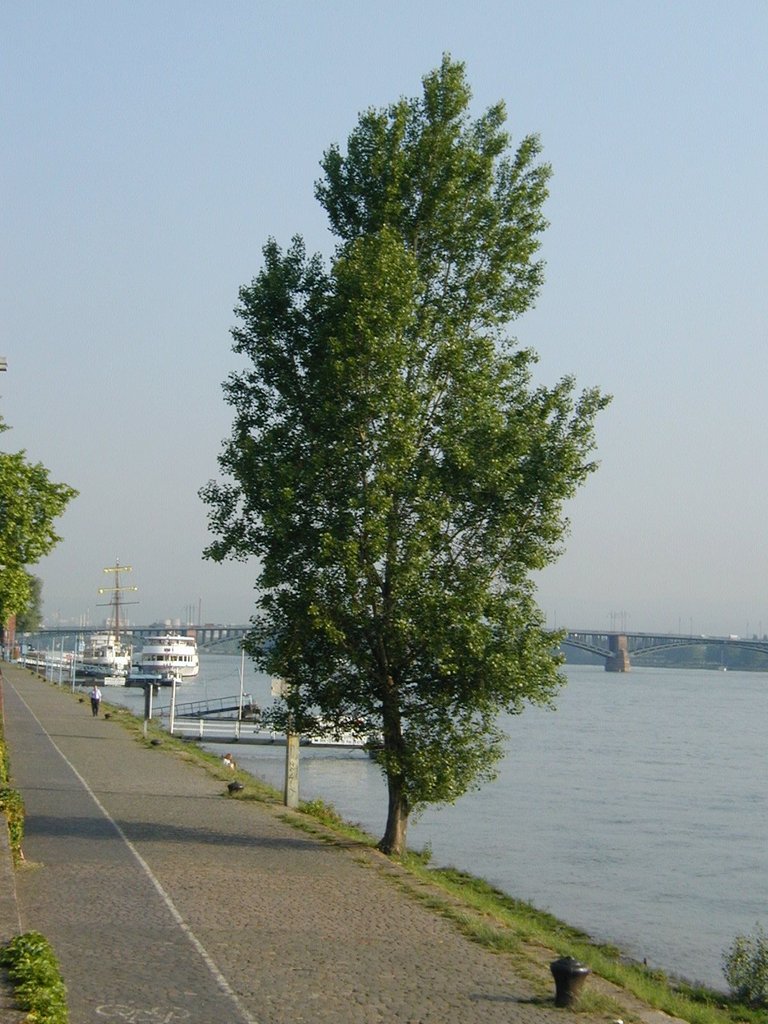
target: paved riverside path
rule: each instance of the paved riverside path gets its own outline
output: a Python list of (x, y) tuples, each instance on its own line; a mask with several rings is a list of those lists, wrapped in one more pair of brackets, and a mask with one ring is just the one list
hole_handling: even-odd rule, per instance
[(450, 1024), (555, 1024), (570, 1015), (512, 973), (509, 961), (463, 938), (449, 922), (409, 897), (351, 848), (330, 844), (287, 825), (274, 808), (228, 797), (225, 783), (197, 765), (131, 736), (118, 722), (92, 717), (90, 705), (18, 666), (3, 664), (3, 700), (13, 785), (22, 792), (26, 807), (25, 864), (15, 875), (21, 927), (42, 932), (55, 948), (68, 989), (71, 1024), (98, 1024), (105, 1021), (168, 1024), (325, 1024)]

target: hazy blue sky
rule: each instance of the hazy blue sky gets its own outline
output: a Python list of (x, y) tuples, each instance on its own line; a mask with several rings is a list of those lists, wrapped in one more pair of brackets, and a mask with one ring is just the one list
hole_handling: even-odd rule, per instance
[(615, 395), (599, 423), (599, 469), (569, 508), (572, 530), (564, 557), (540, 577), (540, 601), (552, 624), (723, 633), (768, 632), (766, 365), (768, 198), (768, 4), (761, 2), (561, 2), (500, 0), (211, 2), (168, 0), (6, 0), (0, 7), (0, 99), (3, 128), (0, 297), (2, 340), (9, 371), (0, 378), (0, 410), (13, 429), (1, 438), (4, 449), (22, 449), (81, 492), (59, 524), (64, 540), (40, 565), (47, 619), (103, 615), (96, 592), (114, 559), (131, 564), (140, 604), (130, 611), (135, 622), (183, 618), (190, 606), (208, 621), (245, 621), (252, 609), (254, 566), (203, 563), (207, 518), (197, 490), (217, 472), (216, 457), (232, 421), (220, 383), (238, 363), (229, 346), (238, 288), (258, 273), (264, 240), (304, 234), (309, 250), (330, 251), (331, 241), (312, 189), (325, 147), (346, 140), (360, 110), (420, 92), (421, 77), (447, 52), (466, 62), (477, 112), (503, 97), (513, 139), (538, 131), (554, 171), (544, 246), (548, 277), (536, 309), (514, 325), (515, 335), (540, 353), (540, 376), (549, 383), (568, 372)]

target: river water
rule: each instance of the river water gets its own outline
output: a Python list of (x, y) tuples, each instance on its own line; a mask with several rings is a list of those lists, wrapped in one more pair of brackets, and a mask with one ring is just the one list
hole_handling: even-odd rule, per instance
[[(448, 807), (428, 810), (409, 827), (409, 846), (431, 848), (434, 864), (460, 867), (588, 932), (595, 939), (614, 942), (628, 955), (687, 979), (724, 990), (721, 956), (737, 934), (751, 933), (758, 922), (768, 928), (768, 810), (767, 765), (768, 680), (764, 674), (686, 670), (637, 669), (628, 674), (612, 674), (591, 666), (566, 666), (567, 684), (558, 696), (556, 711), (532, 708), (501, 723), (509, 735), (508, 751), (496, 781)], [(301, 748), (300, 785), (301, 799), (320, 798), (376, 836), (382, 833), (386, 815), (386, 792), (379, 770), (364, 753), (350, 750)], [(200, 676), (179, 688), (178, 701), (238, 694), (241, 660), (235, 656), (202, 655)], [(242, 745), (235, 751), (239, 766), (282, 789), (285, 748)], [(262, 707), (271, 701), (269, 679), (245, 665), (243, 687)], [(141, 710), (144, 697), (137, 691), (108, 688), (105, 699)], [(157, 703), (168, 703), (170, 691), (162, 690)]]

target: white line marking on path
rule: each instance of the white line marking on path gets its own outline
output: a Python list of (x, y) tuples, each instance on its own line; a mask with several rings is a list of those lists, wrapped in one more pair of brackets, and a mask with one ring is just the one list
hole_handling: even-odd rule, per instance
[(16, 694), (48, 739), (55, 750), (80, 782), (97, 807), (125, 844), (165, 904), (173, 918), (206, 965), (221, 991), (232, 1001), (247, 1024), (260, 1024), (243, 1005), (210, 955), (183, 918), (170, 897), (147, 863), (89, 786), (87, 782), (57, 745), (38, 718), (15, 687)]

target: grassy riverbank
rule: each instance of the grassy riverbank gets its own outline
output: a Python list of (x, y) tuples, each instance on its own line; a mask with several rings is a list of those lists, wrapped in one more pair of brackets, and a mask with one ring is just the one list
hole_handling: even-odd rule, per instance
[[(234, 776), (244, 787), (227, 798), (259, 802), (290, 824), (330, 843), (344, 845), (362, 862), (438, 914), (443, 915), (472, 940), (510, 959), (511, 968), (535, 984), (543, 1002), (551, 1000), (553, 985), (549, 964), (555, 959), (568, 955), (587, 964), (592, 972), (579, 1006), (584, 1012), (599, 1013), (628, 1022), (646, 1020), (653, 1009), (695, 1024), (731, 1024), (742, 1021), (765, 1024), (765, 1012), (734, 1003), (725, 994), (690, 984), (630, 960), (616, 947), (593, 942), (587, 934), (528, 904), (498, 890), (486, 882), (454, 867), (434, 867), (428, 852), (412, 852), (399, 860), (384, 857), (376, 849), (376, 839), (360, 828), (343, 820), (333, 808), (320, 801), (304, 802), (297, 813), (282, 806), (281, 793), (248, 773), (239, 770)], [(112, 717), (134, 733), (139, 741), (161, 747), (164, 751), (201, 765), (222, 781), (233, 781), (232, 772), (222, 767), (220, 758), (189, 741), (171, 737), (155, 722), (145, 724), (125, 709), (117, 706), (109, 708)]]
[[(112, 721), (129, 731), (139, 743), (150, 745), (162, 756), (172, 756), (199, 766), (221, 781), (221, 798), (257, 803), (271, 814), (329, 844), (342, 846), (366, 869), (376, 871), (382, 878), (448, 921), (470, 939), (504, 958), (512, 972), (531, 983), (542, 1005), (551, 1005), (554, 985), (549, 966), (552, 961), (568, 955), (588, 965), (592, 973), (576, 1008), (593, 1019), (658, 1024), (655, 1009), (694, 1024), (734, 1024), (738, 1021), (766, 1024), (765, 1012), (738, 1005), (721, 993), (691, 986), (627, 959), (618, 948), (593, 942), (588, 935), (456, 868), (433, 866), (429, 850), (396, 859), (386, 857), (376, 850), (376, 839), (342, 817), (321, 800), (304, 803), (298, 812), (283, 807), (281, 794), (249, 773), (223, 768), (220, 757), (204, 749), (195, 742), (171, 737), (155, 722), (145, 723), (122, 706), (103, 706)], [(235, 778), (243, 786), (231, 794), (226, 784)], [(75, 692), (70, 699), (82, 701), (86, 698)]]

